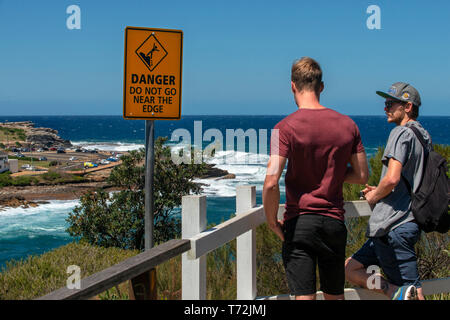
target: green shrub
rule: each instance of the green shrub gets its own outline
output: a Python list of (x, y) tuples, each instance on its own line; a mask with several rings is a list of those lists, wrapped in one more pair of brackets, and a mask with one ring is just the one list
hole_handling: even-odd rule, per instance
[[(80, 197), (80, 206), (76, 207), (66, 220), (69, 224), (68, 233), (72, 236), (80, 237), (92, 244), (107, 247), (112, 246), (124, 248), (144, 249), (144, 241), (145, 170), (142, 165), (145, 158), (144, 148), (137, 151), (132, 151), (121, 158), (122, 163), (113, 169), (107, 182), (118, 187), (122, 190), (111, 195), (101, 190), (86, 193)], [(202, 173), (205, 168), (204, 164), (180, 165), (175, 164), (171, 158), (170, 148), (163, 145), (167, 138), (158, 137), (155, 144), (154, 203), (154, 232), (153, 237), (154, 243), (161, 243), (177, 237), (181, 234), (181, 223), (179, 219), (173, 218), (173, 209), (181, 205), (182, 196), (191, 193), (200, 193), (201, 186), (193, 181), (197, 173)]]
[(9, 172), (5, 172), (0, 174), (0, 187), (4, 187), (11, 186), (13, 183), (12, 178), (10, 176), (11, 173)]
[(13, 179), (12, 182), (14, 186), (28, 186), (37, 184), (39, 182), (38, 178), (37, 178), (33, 176), (18, 176)]
[(49, 162), (49, 167), (55, 166), (59, 165), (59, 162), (55, 160), (53, 160)]
[(53, 171), (49, 171), (41, 175), (42, 179), (44, 179), (46, 181), (54, 181), (61, 178), (61, 174)]
[(16, 156), (8, 156), (9, 159), (16, 159), (24, 161), (39, 161), (39, 159), (38, 158), (26, 157), (20, 157), (20, 158)]

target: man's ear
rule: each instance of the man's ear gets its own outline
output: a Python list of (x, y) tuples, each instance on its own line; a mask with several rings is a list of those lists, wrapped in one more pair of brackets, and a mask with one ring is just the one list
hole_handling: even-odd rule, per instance
[(294, 93), (295, 94), (297, 90), (297, 89), (294, 82), (292, 80), (291, 83), (291, 87), (292, 93)]
[(324, 82), (322, 81), (320, 85), (320, 92), (319, 90), (320, 94), (324, 89)]
[(406, 113), (410, 113), (412, 111), (412, 107), (413, 107), (411, 102), (407, 102), (404, 107), (404, 109)]

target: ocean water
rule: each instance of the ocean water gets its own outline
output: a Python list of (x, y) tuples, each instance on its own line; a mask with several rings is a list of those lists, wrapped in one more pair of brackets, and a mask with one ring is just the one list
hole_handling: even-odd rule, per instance
[[(155, 121), (155, 136), (166, 136), (170, 140), (173, 136), (175, 141), (166, 142), (173, 148), (181, 148), (186, 141), (180, 143), (175, 134), (177, 129), (185, 129), (191, 136), (191, 143), (197, 146), (199, 141), (204, 149), (210, 142), (202, 137), (211, 128), (222, 134), (224, 151), (219, 151), (207, 162), (214, 163), (218, 167), (236, 175), (235, 179), (214, 180), (198, 179), (197, 181), (206, 184), (202, 191), (207, 197), (207, 215), (208, 223), (218, 223), (229, 218), (235, 210), (235, 190), (238, 185), (251, 184), (256, 186), (257, 194), (257, 205), (262, 203), (262, 189), (268, 157), (265, 146), (269, 147), (270, 131), (285, 115), (247, 116), (223, 115), (225, 116), (185, 116), (179, 121)], [(80, 203), (76, 200), (65, 201), (53, 200), (34, 208), (10, 208), (0, 211), (0, 270), (9, 259), (22, 259), (28, 256), (42, 253), (65, 244), (73, 240), (65, 231), (68, 226), (65, 220), (69, 213)], [(57, 130), (62, 138), (70, 140), (72, 144), (90, 149), (97, 148), (103, 150), (119, 152), (143, 148), (145, 141), (145, 123), (141, 120), (125, 120), (120, 116), (14, 116), (0, 117), (0, 122), (10, 121), (33, 121), (36, 127), (49, 127)], [(385, 116), (351, 116), (360, 129), (363, 142), (369, 157), (375, 153), (378, 146), (385, 145), (390, 131), (394, 126), (386, 122)], [(420, 121), (432, 136), (434, 144), (450, 144), (450, 117), (421, 117)], [(257, 140), (256, 150), (246, 139), (244, 148), (238, 148), (237, 139), (234, 149), (226, 148), (226, 136), (229, 129), (234, 130), (242, 129), (247, 132), (254, 130)], [(285, 201), (284, 192), (284, 182), (282, 178), (280, 182), (281, 202)]]

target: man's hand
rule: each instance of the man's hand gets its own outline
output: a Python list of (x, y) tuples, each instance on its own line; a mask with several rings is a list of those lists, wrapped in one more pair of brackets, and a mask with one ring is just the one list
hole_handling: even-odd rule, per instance
[(376, 196), (376, 188), (378, 187), (372, 186), (368, 186), (370, 185), (366, 184), (366, 188), (361, 192), (364, 194), (364, 198), (367, 200), (372, 210), (375, 206), (377, 201)]
[(287, 160), (286, 158), (276, 155), (272, 155), (269, 159), (266, 176), (264, 183), (263, 190), (263, 204), (266, 217), (267, 223), (269, 227), (280, 239), (284, 241), (284, 237), (282, 229), (282, 222), (277, 220), (277, 216), (279, 205), (280, 198), (280, 194), (278, 182), (280, 178)]
[(363, 194), (366, 196), (367, 193), (376, 189), (376, 186), (369, 186), (368, 184), (364, 185), (366, 186), (366, 188), (362, 190)]
[(283, 221), (278, 220), (275, 224), (268, 224), (269, 228), (284, 242), (284, 234), (282, 229), (283, 225)]

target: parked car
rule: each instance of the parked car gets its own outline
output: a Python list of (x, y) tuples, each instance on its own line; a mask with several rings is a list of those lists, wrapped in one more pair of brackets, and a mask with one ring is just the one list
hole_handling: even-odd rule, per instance
[(43, 152), (44, 151), (43, 148), (39, 148), (38, 150), (37, 148), (37, 152)]
[(82, 152), (82, 149), (81, 148), (77, 148), (76, 150), (75, 148), (75, 152)]
[(47, 161), (47, 158), (45, 157), (39, 157), (39, 161)]
[(100, 164), (106, 164), (104, 165), (109, 164), (110, 164), (110, 161), (106, 160), (107, 159), (102, 159), (100, 162)]
[(77, 157), (73, 156), (68, 159), (71, 161), (77, 160)]
[(57, 153), (65, 153), (65, 150), (62, 148), (58, 148), (57, 151)]
[(15, 156), (19, 158), (21, 158), (26, 157), (24, 155), (20, 153), (16, 153)]
[(111, 162), (117, 162), (118, 160), (118, 158), (114, 157), (110, 157), (105, 160), (107, 160)]
[(98, 164), (90, 162), (84, 162), (84, 167), (87, 168), (91, 168), (98, 167)]
[(52, 147), (48, 150), (52, 151), (56, 151), (57, 149), (54, 147)]

